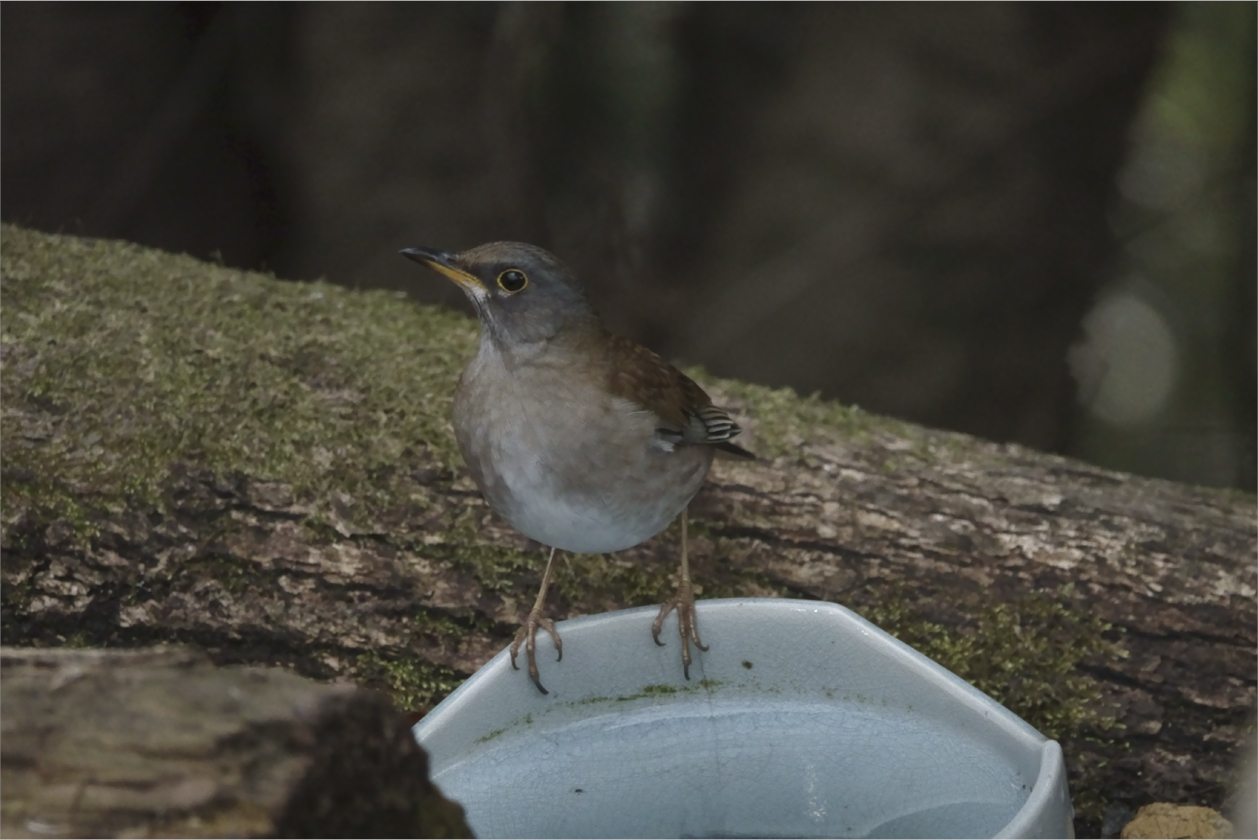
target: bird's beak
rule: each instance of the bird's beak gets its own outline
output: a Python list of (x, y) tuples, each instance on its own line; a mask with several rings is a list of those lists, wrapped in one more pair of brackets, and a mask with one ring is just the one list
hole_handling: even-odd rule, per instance
[(474, 294), (483, 295), (488, 291), (481, 281), (457, 265), (457, 255), (436, 249), (424, 247), (413, 247), (400, 250), (402, 255), (435, 271), (452, 280), (465, 290)]

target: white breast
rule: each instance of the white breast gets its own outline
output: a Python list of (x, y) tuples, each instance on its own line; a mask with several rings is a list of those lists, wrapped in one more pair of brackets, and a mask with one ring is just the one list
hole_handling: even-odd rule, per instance
[(662, 531), (678, 516), (701, 486), (713, 458), (713, 449), (703, 446), (662, 447), (656, 433), (658, 418), (539, 358), (510, 372), (485, 348), (465, 373), (455, 398), (455, 426), (460, 448), (476, 482), (493, 508), (517, 530), (546, 545), (581, 553), (612, 552), (636, 545)]

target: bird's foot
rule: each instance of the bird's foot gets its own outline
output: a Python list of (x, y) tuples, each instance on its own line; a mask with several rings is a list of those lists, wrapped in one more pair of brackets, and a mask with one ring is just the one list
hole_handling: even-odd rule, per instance
[(535, 610), (530, 612), (526, 620), (517, 632), (509, 651), (513, 669), (519, 670), (516, 660), (521, 644), (525, 649), (529, 677), (543, 695), (549, 693), (540, 682), (539, 672), (536, 662), (536, 635), (539, 629), (544, 629), (551, 637), (557, 652), (557, 661), (562, 661), (562, 641), (556, 629), (553, 621)]
[(653, 639), (657, 645), (664, 646), (659, 638), (665, 618), (675, 609), (678, 615), (679, 630), (682, 646), (682, 659), (685, 679), (689, 680), (689, 667), (691, 663), (690, 641), (700, 650), (706, 652), (709, 648), (702, 643), (698, 633), (697, 626), (694, 589), (689, 580), (683, 580), (673, 598), (663, 604), (652, 626)]

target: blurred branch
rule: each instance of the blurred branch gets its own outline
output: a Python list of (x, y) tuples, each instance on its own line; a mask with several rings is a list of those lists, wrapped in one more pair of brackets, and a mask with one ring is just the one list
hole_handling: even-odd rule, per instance
[(71, 836), (90, 837), (471, 837), (459, 806), (445, 799), (428, 779), (427, 757), (412, 738), (405, 718), (381, 695), (348, 686), (323, 685), (278, 669), (213, 667), (203, 653), (177, 648), (119, 651), (0, 648), (0, 688), (3, 698), (3, 784), (0, 788), (0, 827), (5, 837)]

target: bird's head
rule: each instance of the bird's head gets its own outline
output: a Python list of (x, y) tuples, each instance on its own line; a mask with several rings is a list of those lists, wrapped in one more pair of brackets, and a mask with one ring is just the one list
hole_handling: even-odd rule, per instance
[(548, 340), (567, 327), (595, 322), (596, 317), (574, 277), (564, 264), (546, 250), (529, 244), (512, 242), (493, 242), (455, 254), (427, 247), (415, 247), (402, 250), (403, 255), (445, 276), (458, 284), (474, 306), (486, 335), (496, 342), (510, 346)]

